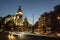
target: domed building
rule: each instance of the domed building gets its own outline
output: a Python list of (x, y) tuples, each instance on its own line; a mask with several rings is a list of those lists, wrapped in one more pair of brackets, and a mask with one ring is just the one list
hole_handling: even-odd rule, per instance
[(16, 26), (23, 27), (24, 18), (23, 17), (23, 13), (21, 9), (21, 6), (19, 6), (19, 8), (16, 13), (17, 14), (11, 15), (9, 15), (3, 18), (6, 18), (4, 20), (4, 24), (5, 24), (10, 21), (13, 21), (15, 25)]
[(21, 8), (21, 6), (19, 6), (19, 8), (16, 13), (15, 15), (8, 15), (5, 19), (5, 25), (9, 20), (13, 20), (16, 25), (23, 26), (23, 14)]

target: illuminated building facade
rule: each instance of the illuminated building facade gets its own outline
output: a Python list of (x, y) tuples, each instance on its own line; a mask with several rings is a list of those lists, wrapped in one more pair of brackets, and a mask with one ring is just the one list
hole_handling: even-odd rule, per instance
[[(4, 27), (5, 27), (5, 25), (7, 25), (8, 24), (8, 26), (10, 25), (8, 23), (10, 23), (11, 22), (12, 25), (16, 25), (13, 27), (16, 28), (18, 30), (19, 29), (20, 31), (24, 31), (27, 30), (28, 31), (30, 29), (31, 26), (30, 25), (29, 22), (27, 21), (27, 17), (23, 18), (23, 13), (21, 9), (21, 6), (19, 6), (19, 9), (17, 10), (16, 14), (13, 15), (8, 15), (8, 16), (4, 17)], [(7, 28), (7, 26), (6, 27)], [(10, 22), (9, 22), (10, 21)], [(28, 29), (28, 30), (27, 29)]]
[(23, 27), (24, 17), (23, 19), (23, 14), (21, 8), (21, 6), (19, 6), (19, 8), (16, 13), (17, 14), (11, 15), (9, 15), (5, 17), (5, 23), (4, 21), (5, 25), (8, 21), (13, 21), (17, 27), (18, 26)]

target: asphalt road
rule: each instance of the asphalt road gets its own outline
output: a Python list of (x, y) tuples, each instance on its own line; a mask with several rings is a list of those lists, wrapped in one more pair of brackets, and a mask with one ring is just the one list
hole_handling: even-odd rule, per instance
[(0, 32), (0, 40), (60, 40), (60, 38), (56, 37), (52, 37), (44, 36), (32, 35), (22, 35), (16, 36), (18, 35), (12, 35), (6, 32)]

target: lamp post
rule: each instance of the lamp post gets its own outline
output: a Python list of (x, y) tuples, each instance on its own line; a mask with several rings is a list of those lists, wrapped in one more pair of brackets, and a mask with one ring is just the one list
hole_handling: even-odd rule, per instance
[(58, 15), (57, 20), (60, 25), (60, 16), (59, 17)]

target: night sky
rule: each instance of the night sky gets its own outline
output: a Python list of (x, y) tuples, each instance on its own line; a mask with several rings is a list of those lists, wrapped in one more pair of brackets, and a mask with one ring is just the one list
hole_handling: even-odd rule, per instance
[(9, 15), (15, 14), (19, 7), (20, 4), (21, 6), (21, 8), (23, 12), (23, 16), (25, 17), (26, 16), (27, 17), (29, 22), (32, 23), (33, 17), (33, 12), (34, 14), (34, 22), (36, 22), (42, 13), (43, 14), (45, 12), (49, 12), (54, 10), (54, 6), (58, 4), (60, 4), (60, 0), (0, 0), (0, 16), (3, 17)]

